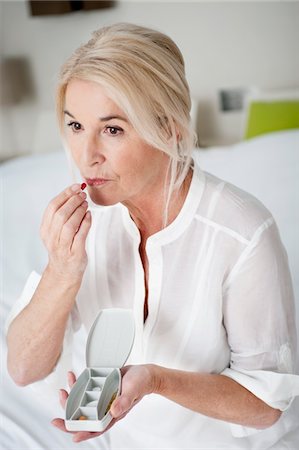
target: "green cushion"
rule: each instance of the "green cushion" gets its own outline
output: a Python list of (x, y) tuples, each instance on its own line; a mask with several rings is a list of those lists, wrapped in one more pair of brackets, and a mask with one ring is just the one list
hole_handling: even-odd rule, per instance
[(288, 129), (299, 128), (299, 99), (297, 100), (284, 100), (262, 101), (263, 100), (252, 101), (249, 105), (249, 110), (247, 126), (245, 134), (245, 139), (249, 139), (255, 136), (275, 131)]

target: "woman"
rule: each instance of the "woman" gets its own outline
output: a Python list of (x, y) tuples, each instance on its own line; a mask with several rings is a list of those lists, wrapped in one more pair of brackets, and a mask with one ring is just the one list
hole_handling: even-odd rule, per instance
[[(273, 217), (255, 198), (199, 169), (192, 159), (194, 140), (190, 124), (190, 99), (182, 55), (170, 38), (153, 30), (128, 24), (118, 24), (98, 30), (89, 42), (78, 49), (63, 66), (58, 86), (57, 109), (63, 139), (88, 189), (88, 194), (94, 205), (88, 210), (87, 197), (78, 184), (70, 186), (51, 201), (45, 212), (41, 228), (41, 235), (49, 254), (49, 261), (29, 303), (11, 323), (8, 333), (8, 369), (16, 383), (24, 385), (43, 378), (53, 371), (65, 346), (64, 337), (83, 324), (88, 331), (99, 309), (117, 307), (134, 309), (136, 336), (128, 367), (123, 368), (122, 393), (112, 404), (111, 413), (115, 419), (109, 431), (110, 448), (192, 448), (268, 448), (282, 440), (296, 426), (289, 407), (299, 390), (299, 377), (294, 374), (296, 339), (291, 281), (286, 257)], [(78, 432), (73, 436), (76, 442), (98, 436), (99, 433)], [(55, 419), (53, 424), (65, 431), (63, 419)], [(65, 403), (68, 393), (61, 391), (61, 403)], [(70, 386), (76, 381), (73, 373), (69, 375)]]

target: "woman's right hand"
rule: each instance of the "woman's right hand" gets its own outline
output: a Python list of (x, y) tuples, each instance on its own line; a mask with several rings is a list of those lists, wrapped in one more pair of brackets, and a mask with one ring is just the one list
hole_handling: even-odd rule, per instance
[(46, 247), (48, 252), (49, 258), (47, 269), (62, 279), (81, 282), (87, 263), (87, 256), (85, 246), (87, 235), (91, 225), (91, 213), (87, 210), (88, 206), (85, 193), (81, 191), (80, 184), (74, 184), (62, 192), (50, 202), (44, 214), (40, 230), (42, 240)]
[[(65, 420), (61, 418), (54, 418), (51, 423), (63, 432), (73, 434), (73, 442), (79, 443), (80, 442), (100, 436), (102, 434), (110, 428), (111, 428), (116, 421), (114, 418), (103, 432), (99, 432), (79, 431), (76, 432), (67, 430), (65, 424)], [(65, 409), (67, 400), (69, 395), (68, 392), (63, 389), (61, 389), (59, 393), (59, 397), (61, 406)], [(76, 375), (72, 372), (68, 372), (68, 381), (70, 390), (76, 381)]]

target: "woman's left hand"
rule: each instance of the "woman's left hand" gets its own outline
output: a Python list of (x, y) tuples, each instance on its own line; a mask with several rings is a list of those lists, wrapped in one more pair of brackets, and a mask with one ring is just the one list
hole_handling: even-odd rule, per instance
[(154, 367), (158, 367), (150, 364), (144, 365), (136, 365), (126, 366), (121, 369), (122, 380), (121, 393), (114, 401), (110, 409), (110, 412), (113, 417), (118, 420), (126, 416), (126, 415), (144, 396), (149, 394), (154, 393), (156, 381)]
[[(103, 432), (91, 432), (85, 431), (71, 432), (66, 429), (64, 420), (60, 418), (55, 418), (51, 423), (62, 431), (73, 434), (73, 442), (79, 442), (100, 436), (102, 434), (112, 427), (117, 421), (125, 417), (130, 410), (146, 395), (152, 393), (154, 390), (154, 379), (152, 365), (134, 365), (132, 366), (126, 366), (121, 369), (122, 380), (121, 393), (113, 402), (110, 409), (110, 413), (113, 418), (111, 422)], [(69, 394), (64, 389), (60, 389), (60, 403), (64, 409)], [(70, 388), (75, 384), (76, 378), (73, 372), (68, 372), (68, 381)]]

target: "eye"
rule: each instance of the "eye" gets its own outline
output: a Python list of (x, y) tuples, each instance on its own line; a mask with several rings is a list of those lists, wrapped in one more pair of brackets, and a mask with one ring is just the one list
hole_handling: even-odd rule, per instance
[(67, 126), (71, 128), (73, 132), (77, 132), (81, 130), (82, 128), (80, 123), (74, 121), (67, 123)]
[(123, 131), (123, 129), (119, 127), (109, 126), (108, 125), (105, 129), (105, 132), (112, 136), (116, 136), (122, 133)]

